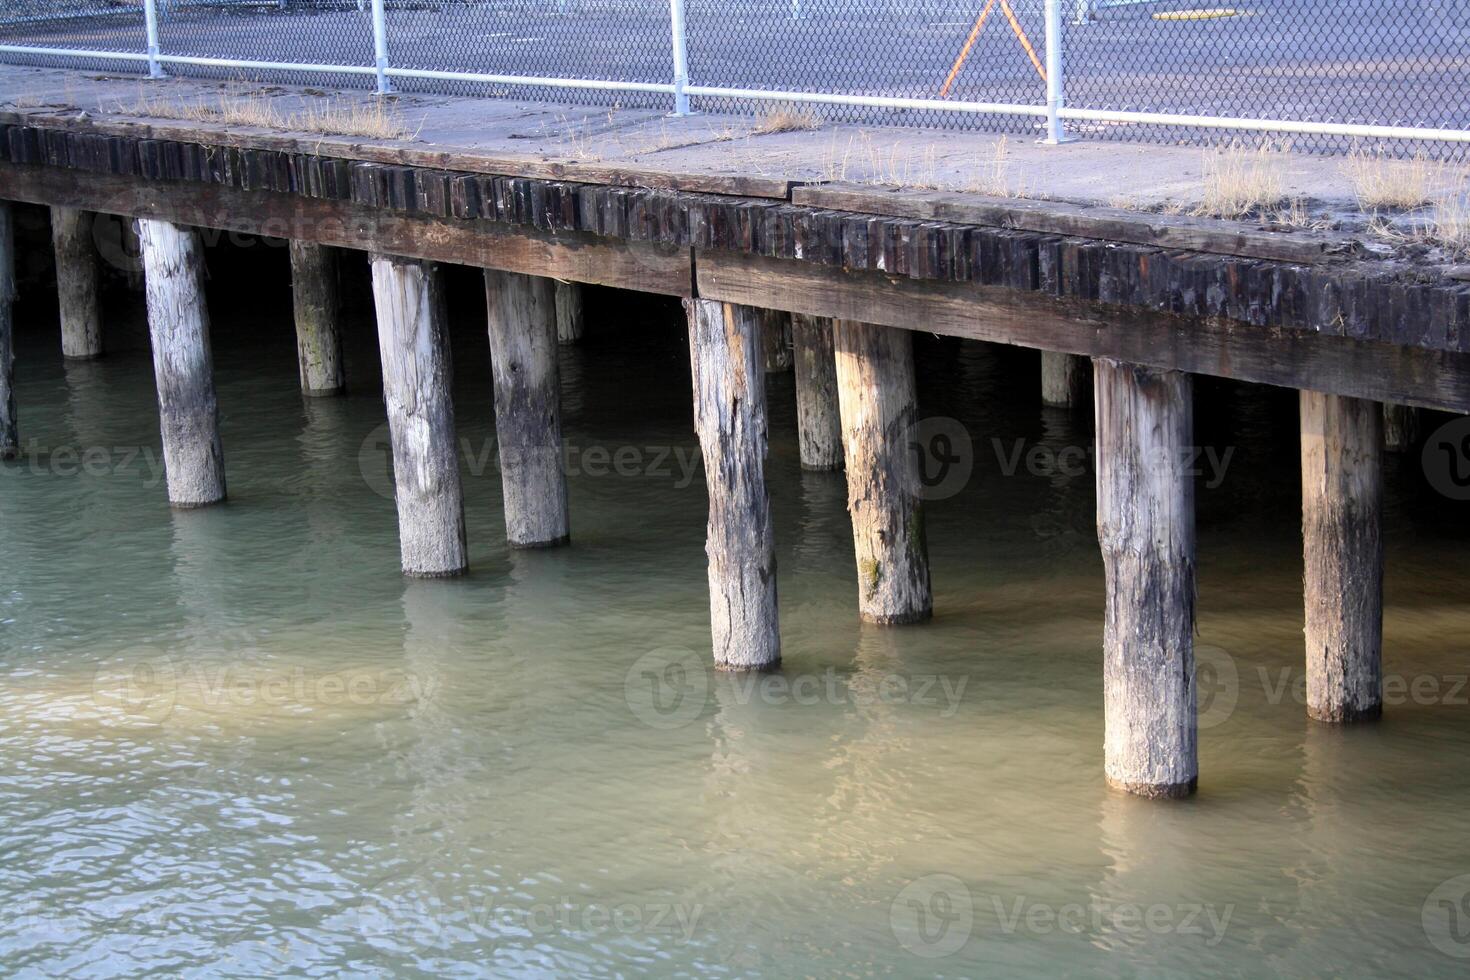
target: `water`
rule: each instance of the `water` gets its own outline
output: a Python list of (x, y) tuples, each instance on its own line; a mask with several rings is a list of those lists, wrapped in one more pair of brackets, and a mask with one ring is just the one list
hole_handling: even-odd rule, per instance
[[(1050, 455), (1091, 440), (1075, 418), (1037, 408), (1034, 354), (924, 339), (919, 347), (926, 412), (959, 419), (974, 441), (972, 478), (929, 513), (937, 619), (922, 628), (861, 627), (841, 478), (799, 471), (790, 375), (773, 379), (770, 481), (776, 522), (785, 664), (781, 680), (737, 678), (708, 670), (703, 479), (680, 468), (696, 452), (677, 309), (593, 293), (588, 310), (627, 325), (564, 355), (566, 434), (580, 461), (571, 480), (574, 547), (544, 553), (507, 551), (494, 467), (474, 472), (493, 435), (488, 359), (473, 277), (455, 281), (456, 414), (469, 451), (465, 488), (473, 574), (459, 582), (403, 581), (375, 435), (383, 419), (361, 267), (351, 277), (350, 398), (303, 404), (297, 393), (282, 251), (213, 254), (216, 366), (231, 500), (219, 509), (173, 513), (164, 502), (151, 374), (136, 296), (111, 295), (111, 356), (95, 365), (62, 365), (44, 295), (23, 305), (19, 398), (31, 459), (5, 467), (0, 512), (0, 971), (12, 975), (672, 975), (875, 976), (1452, 975), (1463, 969), (1463, 883), (1439, 884), (1470, 871), (1470, 804), (1465, 512), (1430, 492), (1412, 459), (1389, 461), (1387, 673), (1420, 684), (1372, 728), (1339, 733), (1307, 722), (1291, 688), (1300, 671), (1300, 571), (1294, 403), (1290, 393), (1200, 381), (1198, 441), (1230, 457), (1219, 487), (1200, 486), (1201, 793), (1184, 804), (1141, 802), (1106, 790), (1101, 779), (1101, 568), (1093, 535), (1090, 469), (1047, 470)], [(66, 448), (104, 447), (81, 474)]]

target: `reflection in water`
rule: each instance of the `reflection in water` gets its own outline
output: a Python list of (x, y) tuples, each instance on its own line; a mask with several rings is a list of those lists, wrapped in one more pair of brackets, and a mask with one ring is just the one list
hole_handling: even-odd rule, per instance
[[(740, 676), (709, 669), (703, 485), (669, 474), (580, 471), (571, 478), (574, 544), (545, 553), (507, 550), (495, 468), (464, 475), (472, 573), (460, 582), (406, 582), (399, 573), (393, 502), (365, 475), (360, 451), (383, 421), (369, 321), (348, 325), (352, 395), (303, 401), (287, 318), (251, 317), (248, 331), (220, 304), (216, 363), (231, 500), (221, 508), (174, 513), (140, 456), (158, 442), (150, 360), (142, 346), (93, 364), (61, 365), (52, 333), (24, 332), (19, 392), (25, 436), (42, 445), (138, 447), (132, 466), (79, 475), (9, 464), (0, 501), (0, 848), (0, 973), (28, 973), (826, 975), (1448, 974), (1455, 964), (1424, 940), (1419, 910), (1435, 885), (1470, 868), (1464, 825), (1470, 782), (1453, 762), (1470, 750), (1470, 716), (1462, 702), (1390, 703), (1381, 727), (1346, 733), (1309, 725), (1276, 680), (1300, 666), (1300, 562), (1293, 401), (1221, 385), (1197, 413), (1201, 442), (1237, 451), (1223, 485), (1200, 493), (1200, 636), (1236, 666), (1234, 709), (1201, 735), (1201, 795), (1180, 806), (1133, 801), (1102, 786), (1099, 646), (1103, 608), (1090, 475), (1039, 465), (1092, 442), (1085, 415), (1040, 410), (1033, 355), (953, 342), (918, 345), (924, 414), (959, 419), (974, 448), (970, 480), (926, 509), (938, 618), (919, 629), (867, 629), (859, 625), (843, 477), (800, 471), (789, 376), (772, 380), (769, 478), (778, 548), (784, 655), (780, 674)], [(628, 324), (563, 353), (567, 440), (579, 447), (694, 450), (683, 333)], [(1393, 474), (1386, 674), (1463, 676), (1465, 518), (1421, 493), (1405, 469)], [(459, 431), (478, 452), (493, 434), (479, 282), (455, 337)], [(693, 712), (665, 719), (637, 700), (646, 656), (684, 653)], [(901, 928), (914, 897), (962, 942), (937, 960)]]

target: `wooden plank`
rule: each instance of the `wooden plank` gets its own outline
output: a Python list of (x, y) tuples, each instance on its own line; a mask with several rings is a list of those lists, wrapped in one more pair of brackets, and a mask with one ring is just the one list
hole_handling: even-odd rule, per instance
[(724, 251), (696, 250), (695, 259), (698, 297), (837, 319), (859, 320), (936, 333), (1082, 355), (1107, 357), (1148, 366), (1470, 414), (1470, 354), (1404, 346), (1270, 326), (1256, 326), (1216, 316), (1186, 317), (1164, 311), (1111, 307), (1101, 303), (967, 282), (918, 281), (880, 273), (851, 271)]
[(137, 217), (149, 217), (185, 225), (314, 242), (342, 247), (683, 297), (691, 295), (691, 257), (688, 249), (656, 244), (612, 240), (581, 232), (552, 232), (482, 220), (465, 220), (389, 211), (346, 201), (317, 199), (269, 191), (250, 191), (215, 185), (177, 183), (164, 190), (140, 178), (90, 173), (84, 180), (64, 169), (0, 163), (0, 185), (7, 199)]
[(644, 188), (787, 200), (796, 181), (783, 177), (740, 174), (701, 174), (605, 163), (564, 162), (537, 157), (485, 153), (472, 147), (416, 144), (410, 142), (300, 133), (216, 124), (123, 117), (78, 119), (74, 114), (61, 115), (51, 111), (6, 110), (0, 113), (0, 124), (31, 125), (72, 132), (225, 146), (432, 169)]
[(1175, 215), (1150, 214), (1107, 207), (992, 197), (954, 192), (885, 190), (851, 183), (799, 186), (792, 190), (792, 203), (834, 210), (923, 220), (998, 226), (1021, 230), (1298, 263), (1313, 263), (1354, 253), (1355, 243), (1351, 237), (1306, 231), (1274, 232), (1248, 228), (1240, 222)]

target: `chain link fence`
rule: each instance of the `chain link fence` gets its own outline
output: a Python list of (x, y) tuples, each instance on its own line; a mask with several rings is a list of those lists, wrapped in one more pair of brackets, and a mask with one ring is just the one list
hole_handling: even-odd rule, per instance
[(1285, 139), (1299, 149), (1334, 151), (1363, 141), (1398, 152), (1460, 153), (1470, 136), (1470, 3), (1460, 0), (1248, 0), (1240, 7), (1211, 5), (1231, 0), (510, 0), (10, 0), (0, 12), (0, 59), (21, 63), (447, 93), (616, 106), (750, 112), (772, 103), (796, 103), (831, 119), (1102, 139), (1190, 141)]

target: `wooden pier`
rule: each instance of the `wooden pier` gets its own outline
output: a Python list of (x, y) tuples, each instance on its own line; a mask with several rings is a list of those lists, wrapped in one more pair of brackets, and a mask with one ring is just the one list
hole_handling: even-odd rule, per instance
[[(333, 248), (370, 254), (405, 575), (440, 578), (467, 571), (466, 537), (438, 264), (484, 269), (507, 534), (512, 548), (574, 543), (562, 457), (557, 346), (582, 336), (584, 283), (680, 297), (688, 312), (694, 412), (710, 497), (707, 546), (714, 664), (723, 669), (775, 669), (782, 659), (775, 545), (766, 480), (766, 371), (795, 368), (802, 466), (845, 472), (859, 586), (853, 615), (880, 626), (921, 623), (934, 613), (921, 498), (908, 442), (918, 418), (911, 330), (1042, 350), (1037, 400), (1083, 412), (1089, 382), (1096, 398), (1098, 537), (1108, 580), (1103, 662), (1106, 779), (1140, 796), (1182, 797), (1196, 790), (1194, 491), (1189, 469), (1194, 374), (1300, 389), (1308, 713), (1331, 724), (1372, 719), (1381, 712), (1382, 583), (1381, 462), (1386, 404), (1396, 434), (1413, 407), (1470, 414), (1470, 285), (1459, 270), (1368, 254), (1350, 236), (1082, 206), (731, 174), (527, 160), (490, 152), (100, 117), (41, 109), (0, 112), (0, 200), (48, 206), (52, 214), (65, 356), (97, 357), (103, 329), (86, 229), (96, 213), (135, 218), (142, 246), (170, 504), (191, 508), (225, 501), (227, 447), (220, 445), (196, 228), (221, 229), (290, 240), (302, 394), (316, 398), (343, 390)], [(12, 381), (13, 244), (9, 203), (0, 203), (0, 453), (20, 447)]]

